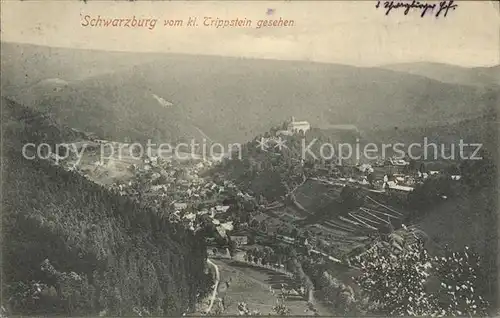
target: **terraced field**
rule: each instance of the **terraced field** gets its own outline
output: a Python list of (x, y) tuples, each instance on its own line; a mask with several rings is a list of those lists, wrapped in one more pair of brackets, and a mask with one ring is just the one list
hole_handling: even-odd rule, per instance
[(383, 203), (378, 199), (373, 198), (371, 193), (367, 191), (363, 195), (363, 204), (359, 207), (348, 211), (340, 202), (340, 193), (342, 190), (342, 185), (329, 184), (316, 180), (309, 180), (297, 190), (295, 195), (300, 204), (309, 209), (314, 215), (302, 221), (296, 222), (307, 227), (307, 229), (318, 237), (322, 237), (331, 248), (334, 248), (340, 252), (347, 252), (363, 244), (369, 239), (369, 235), (378, 231), (386, 229), (392, 224), (394, 226), (401, 222), (405, 215), (401, 212)]

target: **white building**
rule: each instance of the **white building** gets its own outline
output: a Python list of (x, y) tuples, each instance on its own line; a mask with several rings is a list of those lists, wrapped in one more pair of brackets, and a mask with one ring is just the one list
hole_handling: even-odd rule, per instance
[(387, 185), (390, 190), (394, 190), (408, 193), (414, 190), (414, 188), (412, 187), (407, 186), (399, 185), (395, 182), (393, 181), (389, 181), (388, 180)]
[(216, 211), (219, 212), (225, 213), (230, 207), (231, 206), (216, 206)]
[(249, 244), (248, 243), (248, 237), (245, 235), (232, 235), (231, 234), (230, 239), (235, 242), (238, 247)]
[(296, 133), (304, 133), (310, 130), (310, 126), (309, 122), (305, 121), (295, 121), (295, 119), (292, 115), (290, 123), (288, 124), (287, 129), (289, 132)]
[(409, 165), (409, 162), (405, 161), (406, 160), (400, 159), (390, 158), (389, 160), (392, 165), (397, 166), (404, 166)]
[(174, 201), (173, 206), (176, 210), (183, 210), (187, 209), (188, 205), (187, 203), (179, 202), (180, 203), (175, 202)]

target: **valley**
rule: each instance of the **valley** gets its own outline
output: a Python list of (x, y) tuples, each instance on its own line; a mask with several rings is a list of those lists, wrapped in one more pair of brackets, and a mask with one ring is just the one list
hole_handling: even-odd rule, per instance
[[(498, 86), (495, 69), (461, 69), (444, 65), (438, 75), (422, 65), (363, 67), (321, 63), (147, 53), (125, 53), (39, 47), (26, 44), (2, 43), (2, 178), (7, 186), (2, 192), (6, 238), (13, 243), (3, 250), (5, 276), (2, 287), (11, 298), (5, 305), (12, 313), (24, 315), (169, 316), (300, 315), (310, 316), (431, 315), (490, 315), (496, 307), (496, 230), (497, 212)], [(302, 143), (318, 140), (312, 150), (320, 155), (323, 145), (420, 142), (425, 136), (437, 143), (452, 144), (460, 140), (483, 143), (482, 160), (413, 159), (409, 153), (344, 158), (342, 151), (331, 156), (303, 157)], [(137, 151), (150, 141), (177, 146), (203, 140), (209, 147), (218, 143), (239, 144), (240, 157), (228, 148), (213, 156), (198, 149)], [(35, 146), (46, 143), (48, 150), (37, 154)], [(24, 152), (26, 143), (34, 144), (27, 158)], [(59, 153), (58, 145), (67, 145), (67, 153)]]
[[(284, 306), (289, 314), (304, 315), (344, 313), (354, 308), (341, 307), (329, 296), (325, 296), (320, 282), (313, 283), (315, 268), (325, 266), (325, 272), (338, 278), (339, 293), (354, 301), (358, 287), (351, 277), (359, 270), (358, 262), (367, 252), (383, 243), (396, 231), (407, 231), (406, 245), (421, 240), (435, 253), (440, 254), (443, 244), (452, 240), (436, 241), (435, 228), (447, 226), (428, 220), (438, 215), (415, 217), (415, 211), (410, 194), (382, 186), (383, 178), (391, 174), (400, 187), (419, 190), (421, 186), (435, 180), (453, 180), (445, 167), (424, 175), (418, 171), (391, 165), (374, 163), (373, 174), (375, 179), (368, 180), (360, 165), (337, 165), (314, 163), (297, 165), (298, 160), (288, 160), (303, 177), (302, 181), (281, 175), (284, 186), (282, 195), (254, 192), (260, 188), (249, 189), (238, 181), (238, 173), (231, 179), (232, 160), (217, 161), (201, 156), (164, 156), (155, 150), (138, 158), (132, 150), (129, 157), (106, 151), (117, 147), (127, 150), (126, 145), (111, 141), (101, 141), (100, 147), (87, 147), (81, 159), (70, 157), (59, 165), (109, 189), (155, 210), (170, 221), (202, 236), (207, 244), (208, 270), (216, 283), (212, 295), (200, 302), (193, 315), (201, 314), (232, 315), (248, 311), (275, 312)], [(465, 184), (459, 181), (447, 181), (458, 191), (464, 191)], [(435, 205), (451, 204), (442, 193)], [(482, 241), (469, 245), (480, 252)], [(454, 248), (459, 249), (471, 241), (465, 240)], [(457, 201), (449, 191), (451, 202)], [(282, 150), (282, 155), (294, 149)], [(106, 157), (104, 165), (99, 160)], [(244, 147), (253, 147), (251, 142)], [(264, 155), (274, 157), (270, 152)], [(286, 164), (283, 169), (290, 171)]]

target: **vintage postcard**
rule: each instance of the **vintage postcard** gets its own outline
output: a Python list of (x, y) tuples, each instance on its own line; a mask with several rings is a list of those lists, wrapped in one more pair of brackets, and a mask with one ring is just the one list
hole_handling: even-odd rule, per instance
[(498, 245), (500, 54), (500, 1), (101, 1), (97, 0), (35, 1), (3, 0), (1, 4), (1, 212), (1, 317), (26, 316), (132, 317), (229, 316), (498, 316)]

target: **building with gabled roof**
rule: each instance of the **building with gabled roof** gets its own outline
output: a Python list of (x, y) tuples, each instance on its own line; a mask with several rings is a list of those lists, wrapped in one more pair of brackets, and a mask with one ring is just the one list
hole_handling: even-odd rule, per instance
[(295, 121), (295, 118), (292, 116), (287, 128), (288, 131), (294, 133), (306, 133), (311, 127), (310, 128), (310, 123), (306, 121)]

